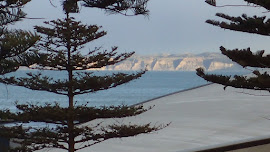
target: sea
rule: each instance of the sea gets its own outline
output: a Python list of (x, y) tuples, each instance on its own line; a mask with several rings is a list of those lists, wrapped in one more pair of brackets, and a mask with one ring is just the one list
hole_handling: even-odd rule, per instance
[[(118, 105), (131, 105), (146, 101), (155, 98), (176, 92), (187, 89), (188, 89), (209, 83), (195, 74), (197, 72), (177, 71), (147, 71), (141, 78), (137, 79), (125, 84), (106, 90), (76, 96), (75, 99), (76, 105), (85, 105), (97, 107), (103, 106)], [(51, 93), (44, 91), (36, 91), (32, 90), (22, 87), (0, 84), (0, 109), (9, 109), (12, 111), (16, 110), (15, 103), (23, 104), (27, 103), (43, 105), (46, 103), (52, 103), (56, 102), (64, 107), (68, 106), (68, 100), (67, 96)], [(67, 73), (63, 72), (51, 71), (42, 71), (41, 73), (48, 76), (51, 76), (56, 79), (63, 79), (67, 77)], [(37, 73), (41, 71), (19, 70), (4, 76), (12, 76), (23, 77), (30, 72)], [(218, 74), (230, 75), (239, 74), (246, 74), (248, 71), (219, 71)], [(94, 74), (99, 75), (106, 75), (114, 73), (118, 73), (119, 71), (90, 71)], [(120, 71), (125, 73), (132, 73), (132, 71)]]

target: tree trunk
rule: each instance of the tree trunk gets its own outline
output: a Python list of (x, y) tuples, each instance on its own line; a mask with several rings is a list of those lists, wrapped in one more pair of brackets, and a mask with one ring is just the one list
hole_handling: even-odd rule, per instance
[[(69, 145), (68, 150), (68, 152), (75, 152), (75, 143), (74, 139), (75, 139), (73, 132), (74, 134), (74, 123), (73, 118), (72, 120), (73, 114), (75, 112), (71, 111), (70, 112), (70, 119), (68, 121), (68, 147)], [(71, 108), (70, 110), (72, 110)]]
[(68, 95), (69, 99), (68, 117), (68, 135), (69, 139), (68, 140), (69, 152), (75, 152), (75, 145), (74, 126), (75, 128), (74, 123), (74, 115), (75, 115), (74, 111), (74, 107), (73, 103), (74, 105), (73, 98), (74, 100), (73, 89), (72, 81), (73, 77), (72, 70), (69, 70), (69, 87)]
[(68, 71), (69, 75), (69, 87), (68, 96), (69, 100), (68, 117), (68, 138), (69, 152), (75, 152), (75, 143), (74, 139), (75, 141), (74, 130), (74, 115), (75, 115), (74, 111), (74, 107), (73, 103), (74, 105), (73, 98), (74, 100), (73, 89), (72, 81), (73, 77), (72, 70), (70, 70)]
[[(75, 152), (75, 144), (74, 127), (74, 114), (75, 116), (74, 109), (74, 104), (73, 99), (74, 101), (73, 86), (73, 71), (71, 63), (71, 48), (70, 43), (71, 45), (70, 38), (70, 34), (67, 38), (67, 44), (68, 62), (67, 66), (68, 76), (69, 83), (68, 90), (69, 105), (68, 112), (68, 146), (68, 152)], [(68, 20), (69, 18), (69, 14), (67, 11), (66, 16)], [(69, 31), (69, 22), (67, 22), (68, 24), (67, 26), (68, 30), (66, 31)]]

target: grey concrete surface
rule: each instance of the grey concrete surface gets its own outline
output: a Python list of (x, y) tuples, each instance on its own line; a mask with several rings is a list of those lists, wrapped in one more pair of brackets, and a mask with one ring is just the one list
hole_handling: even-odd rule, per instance
[[(209, 146), (214, 146), (220, 144), (264, 136), (270, 136), (270, 109), (269, 92), (255, 91), (251, 91), (240, 89), (228, 88), (224, 91), (223, 86), (212, 84), (211, 85), (196, 89), (178, 93), (151, 101), (144, 104), (146, 107), (156, 105), (153, 109), (135, 117), (120, 119), (102, 119), (87, 123), (86, 125), (91, 125), (102, 121), (104, 125), (114, 123), (130, 123), (141, 124), (150, 122), (154, 125), (171, 123), (169, 126), (157, 132), (120, 139), (112, 139), (82, 150), (79, 152), (87, 152), (91, 151), (100, 152), (127, 152), (176, 152)], [(61, 150), (52, 149), (49, 151), (55, 151), (60, 152)]]

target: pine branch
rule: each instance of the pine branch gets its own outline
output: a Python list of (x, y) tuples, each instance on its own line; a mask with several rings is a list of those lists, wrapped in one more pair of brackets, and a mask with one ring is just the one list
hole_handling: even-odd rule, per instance
[(221, 13), (217, 13), (216, 16), (220, 17), (229, 21), (231, 22), (227, 23), (229, 22), (221, 22), (213, 20), (207, 20), (206, 22), (215, 26), (221, 27), (222, 28), (231, 30), (244, 32), (262, 35), (266, 36), (270, 36), (270, 19), (266, 19), (266, 17), (256, 17), (258, 16), (248, 17), (248, 16), (244, 14), (240, 17), (234, 17)]
[[(216, 5), (216, 0), (206, 0), (205, 2), (210, 5), (214, 6), (215, 7), (263, 7), (268, 10), (270, 9), (270, 4), (268, 0), (243, 0), (249, 3), (246, 5), (234, 5), (236, 4), (232, 5), (234, 4), (230, 5)], [(252, 4), (254, 5), (249, 5)]]
[[(105, 141), (109, 139), (116, 138), (130, 137), (138, 135), (152, 132), (157, 131), (164, 128), (168, 126), (170, 124), (166, 125), (154, 126), (152, 127), (150, 123), (149, 124), (141, 125), (131, 125), (133, 124), (125, 125), (126, 124), (121, 125), (115, 124), (104, 127), (103, 127), (98, 131), (94, 131), (97, 132), (101, 132), (97, 134), (92, 131), (94, 130), (87, 128), (89, 127), (85, 127), (83, 133), (84, 131), (84, 138), (81, 139), (76, 141), (76, 143), (84, 143), (86, 144), (85, 145), (76, 149), (77, 150), (83, 149), (94, 145)], [(89, 142), (87, 143), (84, 142)]]
[(251, 48), (243, 49), (239, 50), (239, 49), (228, 50), (225, 48), (221, 46), (220, 49), (222, 53), (223, 54), (230, 58), (232, 61), (236, 62), (240, 65), (244, 67), (250, 66), (248, 67), (266, 68), (270, 68), (270, 55), (264, 55), (265, 50), (258, 51), (257, 53), (253, 53), (250, 49)]
[(4, 1), (2, 0), (0, 4), (0, 25), (3, 26), (12, 23), (16, 21), (19, 21), (20, 19), (25, 17), (26, 15), (25, 13), (21, 11), (21, 7), (22, 7), (27, 3), (31, 1), (29, 0), (6, 0)]
[[(8, 65), (7, 60), (19, 64), (15, 67), (22, 65), (35, 69), (64, 70), (68, 73), (67, 79), (54, 79), (48, 76), (42, 76), (41, 73), (35, 74), (29, 72), (27, 77), (14, 78), (16, 77), (0, 78), (0, 82), (7, 84), (25, 87), (34, 90), (46, 91), (68, 96), (68, 102), (69, 106), (66, 108), (61, 107), (57, 104), (48, 104), (41, 106), (31, 104), (25, 105), (17, 105), (19, 112), (13, 113), (8, 110), (0, 111), (0, 119), (4, 121), (29, 122), (43, 122), (55, 124), (56, 127), (33, 128), (16, 127), (1, 127), (5, 132), (0, 132), (0, 136), (11, 138), (16, 138), (15, 142), (22, 146), (13, 151), (32, 151), (47, 148), (58, 148), (67, 150), (73, 152), (77, 150), (74, 144), (81, 144), (84, 142), (90, 142), (79, 149), (85, 148), (111, 138), (118, 138), (132, 136), (143, 133), (147, 133), (161, 129), (167, 125), (162, 126), (138, 125), (117, 125), (113, 124), (106, 127), (99, 124), (91, 127), (75, 126), (80, 124), (101, 118), (121, 118), (140, 114), (152, 108), (145, 109), (141, 106), (116, 106), (96, 108), (97, 107), (77, 106), (74, 105), (74, 96), (81, 94), (95, 92), (100, 90), (104, 90), (118, 86), (140, 77), (145, 73), (146, 70), (132, 74), (119, 73), (111, 75), (99, 76), (95, 75), (91, 72), (74, 72), (78, 70), (85, 70), (93, 68), (99, 68), (110, 65), (113, 65), (129, 58), (135, 52), (118, 54), (116, 53), (117, 47), (113, 47), (111, 51), (98, 52), (102, 48), (97, 48), (85, 55), (81, 54), (80, 51), (86, 44), (106, 35), (106, 32), (100, 30), (101, 27), (94, 25), (84, 25), (70, 16), (69, 13), (74, 12), (78, 12), (77, 0), (64, 0), (63, 7), (67, 18), (55, 20), (49, 22), (45, 22), (46, 27), (36, 26), (35, 30), (43, 36), (38, 38), (39, 42), (35, 47), (36, 51), (19, 52), (3, 54), (2, 62)], [(88, 7), (100, 8), (113, 13), (118, 13), (126, 15), (132, 11), (132, 15), (147, 14), (146, 6), (147, 0), (115, 0), (111, 1), (105, 0), (99, 1), (84, 1)], [(11, 44), (12, 37), (6, 40), (8, 42), (6, 46), (15, 47), (16, 51), (19, 47)], [(0, 28), (0, 32), (3, 36), (5, 30)]]
[[(49, 22), (44, 22), (52, 28), (47, 27), (35, 26), (36, 31), (44, 35), (41, 40), (40, 44), (39, 45), (39, 49), (43, 49), (46, 51), (58, 53), (56, 52), (61, 51), (67, 52), (69, 50), (63, 50), (63, 47), (67, 48), (67, 44), (70, 39), (69, 45), (72, 47), (71, 49), (73, 53), (79, 51), (77, 50), (82, 49), (85, 44), (93, 41), (107, 34), (103, 31), (98, 32), (101, 27), (99, 27), (95, 25), (89, 25), (91, 26), (84, 25), (80, 22), (74, 20), (74, 18), (67, 18), (69, 19), (60, 20), (60, 19), (51, 21)], [(69, 30), (66, 29), (69, 28)]]
[(25, 14), (19, 10), (13, 9), (11, 14), (10, 10), (6, 9), (7, 10), (0, 10), (0, 25), (3, 26), (4, 26), (11, 23), (18, 21), (26, 16), (26, 14)]
[[(15, 150), (24, 150), (31, 151), (40, 150), (46, 148), (58, 148), (68, 150), (64, 145), (64, 143), (68, 143), (68, 131), (67, 127), (57, 127), (56, 129), (44, 128), (26, 128), (21, 126), (17, 127), (0, 127), (0, 129), (5, 132), (0, 132), (0, 137), (11, 137), (15, 139), (12, 141), (22, 146)], [(81, 137), (74, 143), (79, 144), (83, 144), (85, 145), (74, 150), (75, 151), (89, 147), (109, 139), (116, 138), (128, 137), (133, 136), (144, 133), (148, 133), (162, 129), (168, 126), (169, 124), (165, 125), (153, 126), (149, 123), (144, 125), (134, 125), (130, 124), (126, 125), (124, 124), (122, 125), (114, 124), (104, 127), (99, 128), (101, 129), (96, 130), (92, 128), (88, 127), (76, 127), (72, 129), (74, 137)]]
[(4, 78), (0, 78), (0, 82), (3, 83), (10, 85), (21, 86), (34, 90), (46, 91), (54, 93), (61, 95), (68, 95), (68, 91), (69, 89), (68, 87), (70, 83), (72, 83), (73, 87), (73, 91), (72, 91), (74, 95), (83, 94), (92, 92), (96, 92), (101, 90), (105, 90), (111, 88), (113, 88), (119, 85), (124, 84), (130, 81), (138, 78), (142, 76), (145, 72), (146, 71), (144, 71), (134, 74), (128, 74), (122, 73), (114, 74), (111, 76), (95, 76), (90, 73), (87, 72), (79, 74), (78, 77), (75, 77), (72, 82), (70, 82), (67, 80), (59, 80), (61, 79), (55, 80), (54, 79), (47, 76), (42, 76), (41, 72), (37, 74), (30, 73), (26, 74), (31, 78), (18, 78), (12, 77)]
[(149, 10), (146, 9), (147, 4), (149, 0), (98, 0), (100, 1), (94, 0), (83, 0), (84, 3), (83, 6), (93, 8), (97, 8), (105, 10), (107, 13), (114, 14), (121, 14), (127, 16), (146, 15), (146, 17), (149, 13)]
[[(27, 61), (35, 59), (35, 60), (31, 62), (33, 63), (34, 61), (35, 65), (30, 67), (33, 69), (46, 70), (51, 70), (62, 71), (67, 70), (67, 66), (68, 62), (66, 58), (66, 53), (60, 51), (57, 53), (48, 54), (46, 53), (40, 53), (36, 55), (38, 57), (27, 58), (26, 62)], [(24, 64), (27, 65), (33, 65), (31, 64)]]
[[(134, 53), (135, 52), (118, 54), (116, 53), (117, 47), (113, 47), (111, 51), (106, 50), (102, 52), (97, 52), (100, 48), (90, 52), (86, 55), (83, 55), (77, 52), (71, 55), (71, 59), (72, 59), (69, 65), (72, 66), (72, 70), (76, 71), (81, 70), (86, 70), (100, 68), (107, 66), (116, 64), (125, 60), (130, 57), (134, 54)], [(58, 70), (62, 71), (63, 70), (67, 70), (68, 64), (66, 53), (60, 51), (57, 53), (47, 54), (38, 54), (40, 57), (33, 61), (36, 65), (35, 67), (31, 67), (34, 69), (53, 70)]]
[(18, 122), (43, 122), (50, 123), (54, 124), (67, 125), (68, 117), (70, 115), (75, 115), (74, 120), (75, 124), (79, 124), (102, 118), (120, 118), (138, 115), (147, 111), (153, 107), (149, 107), (148, 109), (144, 109), (142, 105), (133, 107), (125, 106), (117, 106), (103, 107), (97, 108), (93, 107), (79, 106), (74, 108), (74, 111), (71, 111), (67, 108), (60, 107), (57, 103), (53, 104), (47, 104), (44, 106), (40, 106), (31, 104), (27, 105), (15, 105), (21, 112), (17, 113), (13, 113), (8, 110), (0, 110), (0, 120), (8, 120)]
[(4, 74), (16, 71), (19, 67), (20, 65), (16, 62), (8, 60), (0, 60), (0, 75), (4, 75)]
[(79, 54), (76, 54), (72, 56), (73, 62), (70, 64), (72, 65), (74, 70), (84, 70), (101, 68), (106, 66), (113, 65), (114, 65), (125, 60), (133, 55), (136, 52), (118, 54), (116, 53), (117, 47), (113, 47), (111, 51), (109, 51), (105, 50), (105, 51), (94, 54), (97, 51), (91, 51), (87, 56)]
[(142, 105), (138, 105), (140, 106), (131, 107), (127, 106), (115, 106), (95, 108), (85, 107), (76, 107), (75, 112), (77, 114), (75, 119), (80, 123), (83, 123), (91, 121), (96, 119), (105, 118), (120, 118), (134, 116), (138, 115), (147, 111), (151, 109), (153, 107), (147, 108), (149, 109), (144, 109)]
[(2, 75), (11, 72), (15, 71), (20, 67), (18, 66), (26, 65), (27, 62), (21, 62), (26, 60), (26, 56), (27, 57), (28, 60), (28, 64), (34, 64), (33, 57), (33, 52), (27, 52), (39, 39), (40, 38), (36, 35), (29, 32), (25, 32), (20, 30), (10, 31), (4, 30), (0, 38), (0, 74)]
[[(13, 23), (20, 20), (21, 18), (25, 18), (25, 13), (21, 11), (21, 9), (24, 5), (30, 1), (31, 0), (12, 0), (6, 1), (0, 1), (0, 36), (0, 75), (16, 71), (19, 67), (20, 66), (22, 65), (20, 61), (26, 60), (21, 57), (26, 56), (30, 56), (33, 53), (27, 53), (25, 52), (34, 45), (39, 39), (39, 38), (36, 34), (32, 34), (32, 33), (20, 30), (7, 30), (5, 26), (8, 24)], [(30, 63), (31, 61), (32, 60), (27, 61)]]
[(254, 90), (261, 90), (270, 91), (270, 75), (267, 73), (266, 72), (262, 74), (258, 71), (255, 71), (252, 73), (256, 74), (256, 77), (251, 77), (241, 76), (235, 75), (232, 79), (230, 76), (226, 76), (209, 74), (205, 74), (203, 69), (202, 68), (198, 68), (200, 69), (197, 69), (197, 75), (208, 81), (215, 83), (221, 84), (225, 86), (224, 89), (228, 86), (230, 86), (236, 88), (242, 88)]
[(66, 142), (66, 140), (61, 140), (63, 139), (67, 139), (66, 135), (64, 134), (59, 133), (59, 131), (63, 128), (51, 129), (46, 127), (44, 128), (37, 128), (18, 126), (14, 126), (16, 127), (0, 127), (1, 131), (3, 130), (5, 133), (0, 132), (0, 136), (3, 137), (12, 138), (14, 143), (21, 145), (21, 146), (17, 148), (11, 150), (18, 151), (31, 151), (40, 150), (46, 148), (60, 148), (66, 150), (68, 149), (60, 143), (62, 142)]
[[(241, 16), (237, 17), (230, 16), (222, 13), (217, 13), (216, 16), (217, 16), (228, 21), (229, 22), (221, 22), (213, 20), (207, 20), (206, 22), (213, 25), (226, 29), (243, 32), (257, 34), (266, 36), (270, 36), (270, 20), (266, 16), (260, 17), (257, 16), (249, 17), (245, 14)], [(263, 90), (270, 91), (270, 79), (268, 74), (266, 73), (261, 74), (261, 73), (257, 71), (252, 71), (256, 75), (255, 77), (235, 76), (233, 78), (228, 76), (216, 75), (205, 74), (204, 69), (201, 68), (197, 69), (197, 75), (198, 75), (208, 81), (224, 85), (225, 87), (230, 86), (237, 88), (243, 88), (255, 90)], [(270, 55), (264, 55), (264, 50), (259, 51), (256, 53), (251, 52), (250, 48), (244, 49), (239, 50), (239, 49), (228, 50), (221, 46), (220, 48), (221, 52), (232, 60), (245, 68), (246, 67), (269, 68), (270, 64), (269, 59), (270, 59)], [(249, 3), (255, 4), (254, 8), (255, 7), (263, 7), (269, 10), (270, 6), (270, 0), (244, 0)]]
[[(55, 115), (51, 114), (51, 112), (58, 115), (59, 119), (68, 119), (68, 115), (76, 114), (75, 121), (79, 121), (83, 120), (83, 122), (90, 121), (97, 118), (118, 118), (137, 115), (141, 113), (147, 111), (141, 107), (143, 106), (131, 107), (124, 106), (112, 107), (103, 107), (100, 109), (84, 107), (84, 106), (75, 108), (73, 112), (68, 111), (68, 108), (61, 108), (58, 106), (53, 106), (39, 107), (35, 105), (19, 105), (18, 108), (24, 112), (18, 113), (17, 116), (20, 119), (24, 119), (28, 117), (33, 120), (37, 120), (36, 118), (42, 121), (42, 119), (48, 119), (48, 117), (54, 118)], [(16, 138), (15, 142), (23, 146), (15, 150), (38, 150), (46, 148), (56, 148), (67, 149), (62, 143), (68, 143), (68, 138), (69, 130), (66, 126), (68, 125), (62, 125), (55, 128), (33, 128), (31, 127), (27, 128), (22, 126), (14, 127), (0, 127), (0, 129), (4, 132), (0, 132), (0, 137)], [(85, 148), (109, 139), (114, 138), (119, 138), (123, 137), (134, 136), (143, 133), (148, 133), (159, 130), (169, 125), (170, 124), (150, 127), (150, 123), (145, 125), (117, 125), (115, 124), (104, 127), (100, 127), (100, 124), (93, 126), (94, 128), (86, 126), (81, 126), (72, 128), (72, 133), (74, 137), (79, 137), (75, 143), (80, 144), (86, 142), (91, 143), (78, 148), (77, 150)], [(59, 116), (64, 117), (66, 116), (66, 118), (60, 118)], [(65, 115), (62, 115), (64, 111)], [(63, 112), (59, 111), (63, 110)]]
[(134, 74), (126, 74), (122, 73), (114, 74), (111, 76), (92, 76), (85, 73), (84, 76), (80, 76), (80, 78), (75, 80), (77, 84), (74, 84), (74, 95), (76, 95), (94, 92), (102, 90), (107, 90), (107, 89), (116, 87), (116, 86), (124, 84), (140, 77), (146, 72), (144, 71)]
[(263, 7), (268, 10), (270, 10), (270, 1), (268, 0), (243, 0), (249, 3), (252, 3), (259, 6)]
[(0, 9), (7, 8), (16, 8), (24, 6), (25, 4), (31, 1), (32, 0), (1, 0), (0, 2), (4, 2), (6, 3), (1, 3), (0, 5)]
[(79, 12), (79, 8), (77, 3), (78, 3), (79, 0), (64, 0), (62, 4), (63, 8), (63, 10), (66, 14), (71, 13), (78, 13)]
[(17, 78), (13, 77), (5, 78), (0, 78), (0, 82), (3, 83), (10, 85), (21, 86), (34, 90), (46, 91), (54, 93), (61, 95), (66, 95), (68, 94), (63, 92), (67, 92), (68, 88), (67, 87), (67, 83), (68, 82), (59, 80), (52, 83), (53, 79), (47, 76), (41, 76), (41, 74), (36, 74), (28, 73), (28, 76), (31, 78)]
[(0, 60), (7, 58), (18, 56), (20, 54), (26, 51), (31, 47), (39, 40), (39, 36), (36, 35), (29, 32), (21, 31), (23, 30), (16, 30), (12, 31), (6, 31), (1, 35), (0, 40)]

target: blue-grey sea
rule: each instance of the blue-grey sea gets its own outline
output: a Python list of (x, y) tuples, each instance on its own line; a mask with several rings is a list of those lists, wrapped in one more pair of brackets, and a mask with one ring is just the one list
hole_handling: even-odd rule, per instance
[[(81, 95), (75, 97), (75, 101), (77, 101), (77, 105), (85, 104), (85, 103), (89, 102), (88, 106), (103, 106), (124, 104), (125, 105), (131, 105), (161, 96), (171, 93), (187, 89), (206, 84), (207, 82), (201, 78), (197, 76), (195, 72), (171, 71), (173, 72), (165, 71), (149, 71), (138, 79), (126, 84), (110, 89), (93, 93)], [(0, 109), (8, 109), (15, 110), (14, 102), (18, 101), (18, 103), (38, 103), (40, 104), (56, 102), (63, 106), (67, 106), (68, 102), (67, 97), (62, 95), (58, 95), (44, 91), (35, 91), (21, 87), (16, 86), (12, 86), (0, 84)], [(68, 75), (64, 72), (49, 71), (45, 71), (42, 73), (51, 76), (55, 78), (64, 78)], [(16, 72), (8, 75), (23, 76), (28, 72), (28, 70), (20, 70)], [(97, 74), (108, 74), (112, 73), (112, 71), (101, 71)], [(226, 72), (227, 75), (238, 73), (239, 75), (239, 72)], [(246, 73), (241, 71), (240, 74)]]

